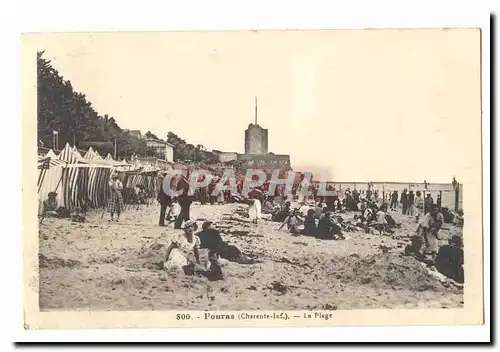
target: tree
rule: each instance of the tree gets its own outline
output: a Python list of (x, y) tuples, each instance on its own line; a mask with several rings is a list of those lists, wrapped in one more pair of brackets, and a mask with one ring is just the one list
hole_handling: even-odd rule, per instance
[[(75, 92), (70, 81), (65, 81), (59, 74), (57, 70), (52, 67), (51, 62), (43, 57), (44, 52), (37, 52), (37, 84), (38, 104), (37, 109), (38, 131), (38, 138), (45, 146), (54, 148), (53, 141), (53, 130), (59, 131), (59, 146), (63, 146), (67, 143), (73, 144), (75, 140), (77, 147), (79, 142), (110, 142), (114, 145), (115, 138), (119, 157), (129, 157), (134, 153), (141, 155), (151, 154), (151, 149), (146, 146), (145, 142), (124, 132), (118, 125), (113, 117), (108, 115), (100, 116), (94, 109), (83, 93)], [(113, 154), (114, 147), (108, 147), (104, 144), (99, 152), (103, 155), (109, 153)]]

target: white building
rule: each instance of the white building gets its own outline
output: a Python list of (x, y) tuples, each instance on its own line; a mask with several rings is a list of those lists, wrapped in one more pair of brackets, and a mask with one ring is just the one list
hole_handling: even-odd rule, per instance
[(147, 146), (155, 149), (155, 156), (160, 159), (163, 160), (170, 162), (173, 162), (174, 154), (174, 146), (168, 142), (154, 139), (146, 139), (146, 142)]

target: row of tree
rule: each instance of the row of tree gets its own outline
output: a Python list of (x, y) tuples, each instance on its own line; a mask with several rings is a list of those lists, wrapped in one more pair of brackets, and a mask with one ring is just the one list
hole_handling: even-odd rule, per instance
[(50, 61), (43, 57), (44, 52), (37, 52), (37, 71), (38, 105), (37, 115), (38, 121), (38, 139), (41, 144), (46, 147), (54, 148), (53, 131), (58, 131), (58, 146), (63, 146), (67, 143), (81, 147), (94, 144), (99, 145), (99, 152), (104, 155), (110, 152), (113, 156), (115, 142), (116, 140), (117, 157), (125, 158), (129, 157), (135, 153), (141, 155), (154, 155), (154, 149), (148, 148), (145, 141), (130, 134), (119, 127), (114, 118), (107, 115), (101, 116), (94, 109), (84, 94), (74, 91), (70, 81), (64, 79), (52, 65)]
[(199, 144), (195, 145), (187, 143), (186, 141), (178, 136), (174, 132), (169, 132), (167, 136), (167, 141), (174, 146), (174, 160), (179, 161), (183, 161), (195, 163), (214, 164), (218, 162), (218, 156), (214, 153), (205, 149), (203, 145)]
[[(48, 60), (43, 57), (44, 52), (37, 52), (37, 61), (38, 105), (38, 141), (45, 147), (54, 148), (53, 132), (58, 131), (58, 145), (63, 146), (67, 143), (85, 149), (92, 145), (97, 146), (100, 153), (104, 155), (108, 153), (113, 155), (116, 141), (117, 158), (128, 158), (134, 154), (142, 156), (154, 156), (155, 152), (153, 148), (147, 147), (145, 140), (133, 135), (119, 127), (114, 118), (107, 115), (101, 116), (95, 110), (84, 94), (74, 91), (70, 81), (64, 79)], [(188, 143), (174, 133), (168, 132), (167, 142), (174, 146), (174, 160), (211, 164), (219, 162), (216, 154), (206, 150), (202, 145), (194, 145)], [(149, 130), (144, 136), (151, 139), (162, 140)]]

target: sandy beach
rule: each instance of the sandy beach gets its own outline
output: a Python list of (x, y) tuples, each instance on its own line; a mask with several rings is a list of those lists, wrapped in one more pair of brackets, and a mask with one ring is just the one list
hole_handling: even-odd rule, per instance
[[(359, 231), (346, 233), (346, 240), (321, 240), (304, 236), (294, 237), (284, 229), (278, 230), (280, 224), (263, 219), (257, 224), (251, 224), (245, 217), (246, 205), (235, 204), (217, 205), (192, 205), (192, 213), (201, 228), (202, 221), (211, 220), (222, 232), (223, 239), (263, 262), (255, 264), (243, 265), (229, 262), (223, 268), (225, 280), (212, 282), (203, 277), (170, 274), (161, 268), (167, 240), (179, 230), (158, 226), (159, 205), (154, 204), (126, 210), (119, 223), (108, 221), (109, 213), (101, 217), (102, 211), (88, 213), (86, 223), (73, 223), (66, 219), (47, 218), (40, 226), (39, 267), (40, 310), (46, 310), (268, 310), (412, 308), (450, 308), (463, 307), (463, 290), (413, 258), (402, 255), (404, 248), (417, 226), (415, 220), (401, 214), (391, 213), (402, 226), (393, 235), (379, 236)], [(447, 223), (440, 232), (440, 244), (445, 244), (452, 235), (462, 233), (462, 229)], [(347, 220), (353, 217), (353, 213), (340, 214)]]

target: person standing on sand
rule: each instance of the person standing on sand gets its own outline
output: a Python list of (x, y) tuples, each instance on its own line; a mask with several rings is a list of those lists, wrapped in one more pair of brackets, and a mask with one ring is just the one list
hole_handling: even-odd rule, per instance
[(189, 195), (189, 184), (186, 178), (182, 175), (178, 175), (176, 182), (177, 191), (182, 193), (176, 197), (180, 206), (180, 212), (175, 222), (174, 229), (181, 229), (183, 222), (186, 221), (186, 222), (190, 220), (190, 207), (193, 201), (193, 196)]
[[(159, 226), (165, 226), (166, 214), (167, 208), (171, 209), (172, 203), (172, 198), (171, 196), (166, 194), (163, 189), (163, 185), (164, 177), (166, 176), (166, 172), (161, 172), (159, 173), (158, 182), (157, 192), (158, 194), (157, 199), (160, 204), (160, 211)], [(170, 209), (169, 212), (170, 214)]]
[(262, 217), (261, 206), (260, 200), (258, 198), (254, 198), (249, 200), (250, 202), (248, 210), (249, 218), (250, 219), (252, 223), (257, 224), (259, 219)]
[(438, 207), (433, 207), (431, 211), (425, 215), (421, 220), (417, 229), (417, 234), (423, 237), (425, 245), (423, 249), (424, 254), (431, 254), (433, 257), (437, 255), (438, 249), (438, 234), (443, 224), (444, 220), (443, 215), (439, 211)]
[(122, 195), (123, 185), (119, 179), (117, 174), (114, 174), (109, 182), (110, 191), (110, 195), (108, 207), (109, 212), (111, 217), (110, 221), (114, 221), (113, 217), (115, 212), (117, 216), (116, 221), (119, 221), (120, 215), (123, 209), (123, 199)]
[(380, 210), (376, 213), (377, 223), (377, 228), (381, 233), (383, 235), (385, 234), (388, 226), (388, 223), (386, 219), (387, 208), (387, 204), (383, 204), (380, 208)]
[(431, 211), (434, 206), (434, 201), (430, 193), (428, 193), (427, 192), (426, 197), (424, 200), (424, 213), (426, 214)]
[(407, 214), (408, 200), (407, 189), (405, 188), (402, 193), (401, 196), (400, 202), (402, 205), (402, 214), (405, 215)]
[(394, 191), (391, 196), (390, 207), (391, 210), (396, 211), (398, 206), (398, 192), (396, 191)]
[(408, 197), (408, 207), (407, 211), (408, 215), (413, 216), (414, 214), (414, 203), (415, 195), (413, 191), (410, 191)]
[(414, 200), (413, 209), (414, 207), (414, 214), (416, 218), (417, 223), (423, 211), (424, 201), (424, 200), (420, 191), (417, 191)]

